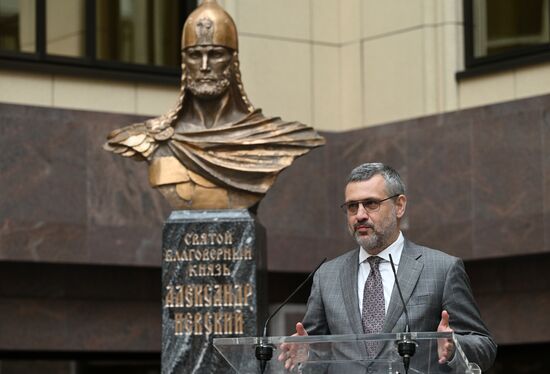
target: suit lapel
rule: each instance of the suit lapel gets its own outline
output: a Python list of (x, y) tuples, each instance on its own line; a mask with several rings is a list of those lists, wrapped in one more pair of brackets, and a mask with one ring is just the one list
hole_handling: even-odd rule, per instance
[(357, 284), (358, 280), (359, 252), (357, 249), (352, 256), (349, 256), (343, 268), (340, 278), (341, 287), (346, 311), (348, 316), (348, 320), (350, 323), (354, 334), (363, 334), (362, 325), (359, 312), (358, 295), (358, 288)]
[[(406, 240), (398, 267), (397, 276), (401, 289), (405, 303), (407, 303), (416, 285), (423, 268), (423, 263), (417, 260), (422, 256), (420, 250), (413, 244)], [(403, 312), (403, 305), (398, 292), (396, 283), (394, 285), (386, 317), (382, 332), (391, 332)]]

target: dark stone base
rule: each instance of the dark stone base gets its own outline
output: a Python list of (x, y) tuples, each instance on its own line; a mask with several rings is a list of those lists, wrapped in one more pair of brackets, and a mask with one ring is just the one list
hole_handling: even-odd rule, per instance
[(162, 328), (162, 374), (185, 373), (232, 373), (230, 367), (211, 345), (214, 337), (258, 336), (259, 325), (264, 319), (267, 302), (265, 282), (266, 277), (265, 254), (265, 230), (247, 210), (217, 210), (213, 211), (173, 211), (166, 223), (163, 232), (162, 293), (163, 297)]

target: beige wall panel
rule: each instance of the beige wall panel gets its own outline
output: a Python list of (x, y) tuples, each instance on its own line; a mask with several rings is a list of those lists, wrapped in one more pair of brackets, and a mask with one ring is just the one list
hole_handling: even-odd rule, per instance
[(18, 72), (6, 70), (0, 71), (0, 102), (29, 105), (48, 106), (52, 105), (53, 99), (52, 90), (53, 80), (51, 75), (36, 74), (23, 72)]
[(296, 120), (310, 124), (312, 117), (312, 98), (311, 81), (312, 71), (311, 52), (312, 46), (307, 43), (292, 42), (243, 36), (240, 38), (241, 46), (240, 54), (242, 77), (244, 87), (253, 105), (262, 109), (266, 115), (277, 115), (286, 120)]
[(358, 42), (341, 47), (340, 57), (341, 61), (340, 65), (341, 87), (340, 102), (341, 100), (341, 115), (340, 130), (342, 131), (360, 128), (363, 127), (362, 112), (362, 81), (361, 58), (361, 44)]
[(423, 33), (421, 29), (369, 41), (363, 43), (364, 99), (363, 105), (365, 125), (375, 125), (387, 122), (420, 116), (424, 113), (425, 88), (424, 83), (424, 66)]
[(422, 7), (423, 19), (422, 24), (427, 25), (433, 25), (439, 21), (442, 14), (443, 6), (440, 5), (441, 2), (437, 0), (422, 0)]
[(138, 84), (136, 90), (136, 113), (142, 115), (151, 115), (155, 116), (163, 114), (175, 107), (178, 100), (179, 92), (179, 87), (172, 87), (153, 85)]
[[(312, 39), (315, 41), (331, 43), (340, 43), (340, 2), (332, 0), (314, 0), (311, 2), (312, 24)], [(342, 2), (348, 2), (346, 0)]]
[(467, 108), (507, 101), (514, 99), (515, 93), (515, 81), (514, 72), (505, 72), (503, 73), (493, 74), (485, 76), (467, 79), (463, 80), (459, 82), (459, 109)]
[(238, 19), (237, 4), (238, 4), (240, 0), (218, 0), (218, 4), (220, 4), (231, 16), (234, 20), (238, 28), (239, 22), (238, 24)]
[(340, 31), (340, 41), (343, 43), (355, 42), (361, 39), (361, 0), (342, 0), (338, 2), (339, 8), (339, 13), (340, 21), (339, 19)]
[(443, 79), (441, 50), (442, 48), (442, 34), (439, 27), (426, 26), (422, 30), (423, 42), (422, 40), (423, 58), (422, 71), (414, 73), (421, 74), (423, 78), (424, 93), (423, 110), (423, 114), (431, 114), (436, 113), (441, 106), (442, 95), (441, 95)]
[(237, 4), (237, 15), (238, 21), (237, 26), (240, 33), (302, 39), (311, 40), (311, 25), (310, 0), (239, 0)]
[(455, 24), (438, 24), (426, 26), (423, 29), (424, 40), (423, 45), (424, 52), (423, 60), (425, 91), (424, 113), (425, 115), (452, 110), (456, 110), (458, 106), (458, 95), (455, 74), (459, 71), (462, 64), (462, 45), (456, 44), (463, 39), (460, 35), (463, 31), (462, 26)]
[(315, 45), (313, 48), (313, 69), (314, 73), (312, 85), (313, 85), (313, 122), (311, 123), (317, 130), (334, 131), (340, 131), (341, 124), (340, 107), (340, 94), (341, 90), (340, 83), (340, 47), (320, 46)]
[(423, 4), (424, 0), (391, 0), (387, 1), (373, 0), (363, 0), (361, 3), (362, 8), (361, 12), (362, 16), (362, 36), (368, 38), (407, 29), (417, 26), (422, 25), (424, 20)]
[(439, 0), (431, 0), (437, 3), (440, 8), (442, 8), (441, 13), (442, 15), (440, 19), (442, 22), (449, 23), (463, 23), (463, 9), (462, 5), (464, 0), (447, 0), (443, 1)]
[(93, 80), (89, 80), (57, 76), (54, 78), (53, 93), (53, 106), (57, 107), (125, 113), (135, 113), (136, 109), (136, 92), (134, 84), (107, 81)]
[(457, 110), (459, 105), (458, 90), (458, 85), (456, 79), (456, 73), (464, 70), (463, 24), (447, 24), (440, 27), (442, 34), (442, 41), (443, 45), (440, 53), (442, 61), (441, 66), (443, 76), (441, 93), (442, 95), (442, 106), (437, 110), (441, 112)]
[(463, 18), (462, 9), (462, 0), (421, 0), (423, 12), (423, 22), (425, 25), (444, 24), (452, 24), (461, 23)]
[(516, 98), (523, 98), (531, 96), (541, 95), (550, 93), (550, 63), (546, 63), (541, 65), (531, 66), (521, 69), (516, 69)]

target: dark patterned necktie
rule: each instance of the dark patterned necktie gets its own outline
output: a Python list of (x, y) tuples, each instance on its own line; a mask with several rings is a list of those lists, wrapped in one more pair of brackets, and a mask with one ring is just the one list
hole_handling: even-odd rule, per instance
[[(379, 269), (379, 264), (382, 259), (377, 256), (372, 256), (367, 259), (371, 267), (369, 275), (365, 283), (363, 298), (362, 319), (363, 329), (366, 334), (379, 333), (382, 331), (385, 315), (385, 310), (384, 293), (381, 275)], [(375, 344), (371, 343), (367, 345), (368, 352), (370, 357), (374, 358), (382, 344)]]

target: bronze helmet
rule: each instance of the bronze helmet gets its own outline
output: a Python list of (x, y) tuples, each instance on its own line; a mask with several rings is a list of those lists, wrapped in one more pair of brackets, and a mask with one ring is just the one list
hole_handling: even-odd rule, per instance
[(238, 52), (238, 39), (236, 26), (232, 18), (223, 8), (219, 6), (215, 0), (204, 0), (202, 4), (189, 15), (184, 25), (182, 35), (182, 49), (199, 45), (214, 45), (223, 46)]

